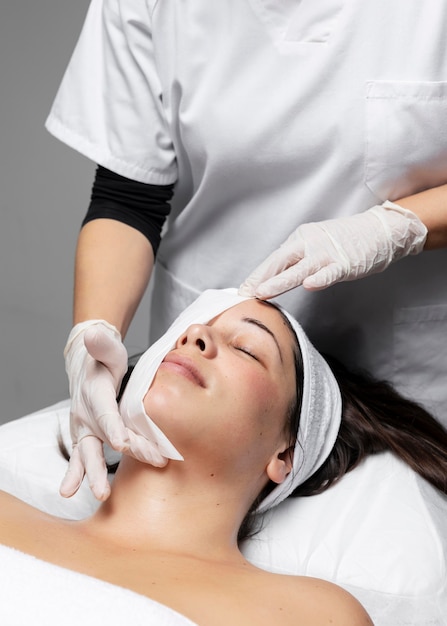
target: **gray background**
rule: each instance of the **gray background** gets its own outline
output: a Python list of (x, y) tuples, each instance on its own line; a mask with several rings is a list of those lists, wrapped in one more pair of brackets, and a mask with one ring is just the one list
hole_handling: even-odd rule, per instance
[[(0, 169), (0, 424), (69, 397), (62, 353), (65, 341), (71, 327), (73, 260), (77, 234), (88, 204), (95, 165), (53, 138), (44, 128), (45, 120), (80, 31), (88, 6), (88, 0), (25, 0), (18, 2), (7, 0), (0, 13), (0, 130), (1, 134)], [(147, 339), (147, 300), (146, 296), (125, 341), (129, 351), (133, 353), (145, 348)]]

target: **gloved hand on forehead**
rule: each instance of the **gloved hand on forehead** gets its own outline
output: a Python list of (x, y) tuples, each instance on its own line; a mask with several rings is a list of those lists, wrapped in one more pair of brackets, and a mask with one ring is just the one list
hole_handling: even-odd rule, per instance
[(59, 490), (64, 497), (71, 497), (78, 489), (86, 473), (95, 498), (105, 501), (110, 493), (103, 448), (103, 441), (116, 451), (125, 452), (144, 462), (157, 466), (163, 466), (168, 462), (150, 441), (126, 428), (120, 415), (116, 399), (121, 382), (127, 370), (128, 356), (117, 329), (103, 320), (92, 320), (76, 325), (71, 331), (64, 351), (66, 368), (69, 380), (71, 400), (70, 425), (73, 448), (67, 472)]
[(416, 254), (422, 251), (426, 239), (427, 231), (426, 227), (414, 213), (394, 203), (387, 201), (364, 212), (352, 216), (300, 225), (289, 237), (286, 241), (252, 272), (239, 289), (239, 295), (250, 296), (268, 299), (301, 285), (308, 290), (320, 290), (341, 281), (352, 281), (384, 270), (394, 261), (411, 254)]

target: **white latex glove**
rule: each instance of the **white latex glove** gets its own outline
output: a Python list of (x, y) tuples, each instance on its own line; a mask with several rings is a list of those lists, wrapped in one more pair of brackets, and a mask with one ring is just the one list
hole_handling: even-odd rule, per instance
[(64, 352), (66, 369), (69, 381), (71, 399), (70, 426), (73, 448), (68, 469), (60, 488), (61, 496), (70, 497), (78, 490), (85, 474), (87, 475), (91, 489), (98, 500), (106, 500), (110, 493), (103, 448), (103, 441), (116, 451), (125, 452), (145, 462), (162, 467), (167, 461), (150, 442), (126, 428), (119, 413), (116, 397), (122, 380), (127, 370), (128, 356), (117, 329), (103, 320), (90, 320), (76, 325), (70, 333)]
[(414, 213), (387, 200), (381, 205), (377, 205), (362, 213), (347, 217), (312, 223), (303, 224), (294, 231), (284, 243), (253, 271), (239, 289), (239, 294), (245, 296), (255, 296), (262, 299), (272, 298), (300, 285), (309, 290), (320, 290), (341, 281), (351, 281), (384, 270), (394, 261), (411, 254), (416, 254), (422, 251), (427, 235), (427, 228)]

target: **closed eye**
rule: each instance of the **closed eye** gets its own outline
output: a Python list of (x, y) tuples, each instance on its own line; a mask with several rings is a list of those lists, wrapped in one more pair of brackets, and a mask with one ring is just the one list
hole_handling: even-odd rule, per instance
[(246, 354), (251, 357), (255, 360), (259, 362), (261, 360), (249, 349), (244, 346), (235, 346), (235, 349), (240, 351)]

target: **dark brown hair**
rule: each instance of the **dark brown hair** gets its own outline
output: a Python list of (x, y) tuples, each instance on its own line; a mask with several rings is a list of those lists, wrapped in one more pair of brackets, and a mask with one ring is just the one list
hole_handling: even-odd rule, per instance
[(420, 405), (402, 396), (388, 382), (377, 380), (363, 372), (352, 372), (332, 357), (325, 356), (338, 382), (342, 397), (342, 419), (339, 433), (333, 449), (327, 460), (318, 471), (294, 491), (293, 496), (306, 496), (320, 493), (335, 483), (345, 474), (360, 464), (363, 459), (369, 455), (388, 450), (404, 461), (416, 472), (443, 493), (447, 493), (447, 430)]

